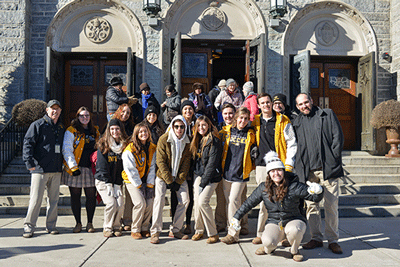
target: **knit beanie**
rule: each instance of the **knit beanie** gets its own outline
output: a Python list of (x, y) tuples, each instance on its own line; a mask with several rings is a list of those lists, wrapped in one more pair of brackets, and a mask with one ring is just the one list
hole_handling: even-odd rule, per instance
[(264, 160), (266, 163), (266, 172), (268, 175), (269, 171), (270, 171), (274, 169), (285, 169), (285, 167), (278, 155), (275, 151), (270, 151), (264, 156)]
[(254, 87), (253, 82), (250, 81), (246, 82), (243, 86), (243, 90), (245, 90), (247, 92), (252, 92)]
[(223, 79), (219, 81), (218, 86), (219, 87), (226, 87), (226, 81), (227, 80)]
[(226, 87), (227, 87), (232, 83), (236, 83), (234, 79), (230, 78), (226, 81)]
[(118, 126), (121, 127), (121, 122), (117, 119), (111, 119), (108, 124), (108, 127), (114, 126)]
[(148, 114), (153, 113), (155, 113), (157, 115), (157, 119), (159, 115), (158, 112), (158, 111), (155, 106), (150, 106), (148, 107), (147, 107), (144, 114), (144, 118), (146, 118)]
[(186, 100), (182, 102), (181, 107), (181, 113), (183, 109), (183, 108), (188, 105), (192, 107), (194, 111), (195, 109), (195, 107), (193, 102), (189, 100)]
[(273, 97), (273, 98), (272, 102), (279, 101), (283, 103), (285, 107), (287, 106), (287, 102), (286, 97), (284, 94), (278, 93), (279, 94), (275, 94)]

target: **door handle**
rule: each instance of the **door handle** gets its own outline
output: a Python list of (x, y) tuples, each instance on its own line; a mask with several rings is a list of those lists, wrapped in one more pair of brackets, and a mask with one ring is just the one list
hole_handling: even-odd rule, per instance
[(97, 101), (98, 97), (97, 99), (97, 95), (93, 95), (92, 106), (92, 111), (93, 113), (97, 113), (98, 108)]
[(319, 97), (319, 107), (324, 108), (322, 109), (329, 108), (329, 97)]
[(98, 110), (100, 113), (103, 112), (103, 102), (104, 96), (103, 95), (99, 95), (99, 101)]

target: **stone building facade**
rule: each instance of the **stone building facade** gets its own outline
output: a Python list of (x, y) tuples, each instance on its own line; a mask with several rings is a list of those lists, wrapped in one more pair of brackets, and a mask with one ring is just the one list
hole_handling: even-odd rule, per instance
[(56, 97), (64, 104), (64, 119), (66, 123), (80, 105), (86, 105), (101, 118), (106, 112), (104, 94), (108, 79), (114, 75), (122, 75), (125, 81), (128, 93), (134, 93), (141, 82), (147, 82), (158, 99), (164, 99), (162, 87), (174, 82), (184, 96), (190, 91), (191, 84), (196, 81), (205, 83), (210, 90), (218, 79), (233, 77), (241, 84), (248, 80), (254, 81), (259, 92), (263, 91), (273, 94), (281, 92), (293, 99), (296, 94), (303, 91), (311, 92), (315, 104), (333, 109), (339, 114), (343, 111), (341, 123), (348, 137), (347, 149), (376, 151), (376, 134), (369, 126), (369, 115), (372, 108), (379, 102), (400, 96), (397, 74), (400, 68), (400, 37), (399, 0), (346, 0), (342, 1), (288, 0), (287, 13), (276, 21), (270, 21), (270, 0), (198, 0), (194, 1), (182, 0), (161, 1), (161, 11), (157, 16), (157, 26), (143, 10), (143, 0), (9, 0), (0, 2), (0, 119), (3, 124), (10, 118), (12, 106), (25, 99), (34, 98), (45, 100)]

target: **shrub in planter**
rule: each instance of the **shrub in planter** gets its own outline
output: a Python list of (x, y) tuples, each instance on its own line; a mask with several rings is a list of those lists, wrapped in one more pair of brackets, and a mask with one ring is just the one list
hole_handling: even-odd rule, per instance
[(47, 103), (41, 100), (33, 99), (30, 99), (22, 101), (14, 106), (12, 110), (12, 116), (15, 121), (17, 125), (27, 127), (33, 122), (38, 119), (42, 118), (46, 113), (46, 111)]

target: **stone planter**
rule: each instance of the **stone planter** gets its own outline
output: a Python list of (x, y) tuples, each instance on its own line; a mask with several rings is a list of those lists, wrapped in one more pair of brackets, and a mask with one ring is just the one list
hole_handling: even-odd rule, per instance
[(399, 128), (388, 127), (386, 128), (386, 132), (387, 140), (386, 141), (389, 145), (390, 143), (391, 148), (385, 156), (388, 157), (400, 157), (400, 152), (399, 154), (398, 146), (400, 143), (400, 137)]

